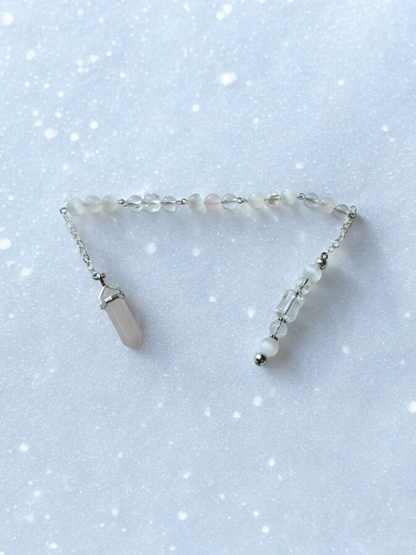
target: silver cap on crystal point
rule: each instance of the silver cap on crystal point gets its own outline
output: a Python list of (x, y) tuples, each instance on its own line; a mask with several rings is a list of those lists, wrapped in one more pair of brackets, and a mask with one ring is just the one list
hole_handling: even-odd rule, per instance
[(322, 270), (324, 270), (327, 266), (327, 260), (321, 257), (320, 257), (316, 259), (315, 264), (317, 266)]
[(261, 353), (257, 353), (254, 358), (254, 361), (256, 365), (260, 366), (264, 366), (267, 362), (267, 356)]

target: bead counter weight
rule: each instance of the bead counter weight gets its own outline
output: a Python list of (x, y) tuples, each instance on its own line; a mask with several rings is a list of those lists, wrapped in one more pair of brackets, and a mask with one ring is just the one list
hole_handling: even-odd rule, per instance
[(125, 296), (121, 289), (106, 284), (104, 280), (106, 274), (97, 272), (91, 260), (84, 243), (68, 215), (68, 211), (74, 217), (82, 215), (85, 209), (91, 213), (96, 213), (102, 210), (111, 213), (121, 207), (126, 207), (136, 212), (144, 210), (155, 213), (162, 208), (168, 212), (174, 212), (178, 207), (187, 205), (192, 211), (200, 211), (204, 208), (209, 211), (215, 211), (221, 208), (232, 210), (238, 205), (248, 203), (253, 209), (259, 209), (264, 205), (274, 208), (281, 204), (291, 207), (299, 198), (307, 207), (316, 208), (324, 214), (332, 213), (343, 221), (338, 237), (332, 243), (313, 263), (304, 268), (303, 275), (295, 281), (294, 288), (287, 290), (275, 310), (277, 318), (270, 324), (269, 336), (261, 341), (259, 351), (254, 358), (254, 362), (259, 366), (265, 365), (269, 357), (275, 356), (279, 349), (279, 339), (287, 334), (287, 325), (295, 320), (300, 309), (303, 305), (312, 285), (321, 279), (323, 270), (327, 267), (327, 261), (330, 254), (341, 245), (357, 214), (356, 206), (336, 205), (330, 197), (319, 198), (315, 193), (297, 194), (293, 189), (286, 189), (280, 194), (273, 192), (266, 196), (259, 192), (254, 192), (247, 198), (226, 193), (222, 198), (213, 192), (204, 199), (196, 192), (187, 199), (176, 200), (173, 196), (167, 196), (162, 199), (155, 193), (147, 194), (143, 199), (137, 195), (131, 196), (128, 200), (118, 199), (112, 195), (105, 196), (102, 200), (97, 196), (89, 196), (84, 202), (76, 198), (71, 200), (60, 211), (65, 221), (66, 226), (79, 248), (81, 256), (94, 280), (100, 281), (102, 287), (99, 297), (99, 307), (107, 312), (122, 342), (131, 349), (140, 349), (142, 341), (142, 333), (125, 300)]

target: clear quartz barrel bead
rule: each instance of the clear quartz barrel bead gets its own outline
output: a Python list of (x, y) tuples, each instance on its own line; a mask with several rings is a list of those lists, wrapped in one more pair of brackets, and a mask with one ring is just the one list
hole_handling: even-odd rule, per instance
[(286, 323), (281, 320), (274, 320), (270, 325), (269, 332), (270, 330), (270, 335), (271, 335), (277, 338), (280, 338), (285, 336), (287, 332), (287, 327)]
[(285, 293), (281, 301), (275, 310), (276, 314), (287, 322), (289, 323), (295, 320), (300, 309), (304, 305), (305, 300), (301, 293), (296, 291), (292, 289), (288, 289)]
[(305, 295), (309, 293), (311, 289), (311, 284), (309, 279), (304, 277), (303, 277), (296, 279), (295, 285), (296, 289), (301, 292), (302, 295)]
[(165, 196), (162, 201), (162, 208), (167, 211), (169, 212), (173, 212), (177, 209), (177, 204), (176, 199), (172, 196)]
[(156, 212), (160, 210), (161, 206), (161, 200), (160, 198), (157, 194), (153, 193), (149, 193), (144, 197), (143, 202), (142, 200), (145, 209), (149, 212)]
[(138, 195), (133, 195), (129, 197), (127, 201), (127, 205), (129, 209), (136, 212), (141, 211), (144, 207), (142, 201), (142, 197)]
[(349, 212), (349, 207), (344, 204), (340, 204), (336, 206), (334, 210), (334, 213), (336, 217), (342, 220), (346, 220), (348, 216)]
[(317, 194), (313, 193), (309, 193), (305, 196), (304, 203), (304, 204), (308, 207), (316, 208), (318, 205), (319, 198)]
[(225, 209), (232, 210), (236, 207), (237, 203), (237, 199), (236, 195), (230, 193), (225, 195), (222, 198), (222, 204)]

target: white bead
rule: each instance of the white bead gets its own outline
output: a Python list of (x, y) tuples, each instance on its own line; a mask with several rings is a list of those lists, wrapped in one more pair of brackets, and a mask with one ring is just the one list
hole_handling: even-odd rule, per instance
[(303, 273), (304, 277), (309, 279), (311, 283), (315, 283), (319, 281), (321, 279), (322, 275), (322, 270), (317, 266), (315, 264), (311, 264), (304, 268)]
[(292, 189), (286, 189), (282, 192), (281, 197), (281, 203), (286, 206), (290, 206), (296, 203), (297, 197), (297, 193)]
[(98, 196), (94, 195), (89, 195), (85, 201), (85, 208), (91, 213), (98, 213), (102, 208), (102, 204), (101, 200)]
[(279, 342), (271, 338), (266, 338), (261, 341), (260, 345), (260, 349), (259, 349), (261, 353), (269, 357), (274, 356), (276, 355), (279, 349)]
[(319, 202), (318, 207), (321, 213), (328, 214), (333, 212), (335, 207), (335, 204), (332, 198), (328, 197), (323, 197)]
[(188, 205), (191, 210), (196, 211), (201, 211), (204, 207), (204, 202), (202, 198), (198, 193), (193, 193), (188, 199)]
[(84, 203), (81, 199), (74, 198), (67, 203), (67, 209), (73, 217), (74, 216), (81, 216), (84, 211)]
[(118, 200), (115, 196), (111, 195), (107, 195), (103, 198), (102, 203), (102, 207), (104, 211), (109, 212), (113, 212), (117, 210), (118, 206)]
[(251, 193), (248, 198), (248, 204), (253, 208), (257, 208), (255, 209), (261, 208), (264, 204), (264, 195), (261, 193), (256, 191), (256, 192)]

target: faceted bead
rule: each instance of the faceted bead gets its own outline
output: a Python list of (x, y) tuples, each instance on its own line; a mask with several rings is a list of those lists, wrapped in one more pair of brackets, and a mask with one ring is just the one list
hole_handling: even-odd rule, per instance
[(268, 194), (265, 199), (265, 204), (270, 207), (277, 207), (280, 202), (280, 196), (279, 194), (275, 192), (272, 192)]
[(278, 341), (272, 338), (266, 338), (261, 341), (260, 346), (260, 352), (268, 357), (275, 356), (277, 353), (279, 349), (279, 345)]
[(100, 212), (102, 208), (102, 204), (101, 200), (98, 196), (94, 195), (89, 195), (85, 201), (85, 208), (91, 213), (96, 213)]
[(322, 271), (317, 265), (313, 264), (311, 264), (304, 268), (303, 273), (304, 277), (309, 279), (311, 283), (315, 283), (319, 281), (321, 279), (322, 275)]
[(286, 335), (287, 331), (287, 327), (286, 323), (281, 320), (274, 320), (270, 325), (269, 332), (270, 330), (270, 335), (272, 335), (278, 338), (284, 337)]
[(223, 206), (225, 209), (232, 210), (236, 207), (237, 203), (237, 199), (236, 195), (232, 194), (227, 194), (223, 196), (222, 201)]
[(162, 208), (167, 211), (169, 212), (173, 212), (176, 210), (177, 206), (176, 199), (172, 196), (165, 196), (162, 201)]
[[(142, 342), (142, 333), (138, 325), (125, 300), (125, 299), (119, 297), (107, 303), (105, 310), (113, 324), (123, 344), (133, 349), (140, 349)], [(113, 294), (115, 290), (108, 289), (109, 295)], [(104, 288), (104, 297), (107, 291)]]
[(286, 322), (291, 322), (295, 320), (299, 311), (303, 304), (304, 304), (305, 300), (301, 294), (295, 290), (289, 289), (285, 293), (281, 301), (275, 310), (278, 316), (284, 318)]
[(345, 220), (347, 219), (349, 212), (349, 207), (343, 204), (340, 204), (335, 207), (334, 212), (335, 216), (340, 219)]
[(328, 214), (333, 212), (334, 210), (335, 204), (332, 198), (328, 197), (323, 197), (319, 202), (318, 207), (321, 213)]
[(311, 289), (311, 284), (309, 279), (305, 277), (303, 277), (298, 279), (295, 283), (295, 285), (296, 289), (300, 291), (302, 295), (305, 295), (309, 293)]
[(161, 206), (161, 201), (160, 197), (156, 194), (152, 193), (148, 193), (144, 198), (142, 202), (146, 211), (151, 212), (156, 212), (160, 210)]
[(248, 204), (253, 208), (257, 208), (255, 209), (261, 208), (264, 204), (264, 197), (262, 193), (256, 191), (256, 192), (251, 193), (248, 198)]
[(67, 209), (72, 216), (81, 216), (84, 211), (84, 203), (81, 199), (74, 198), (67, 203)]
[(217, 211), (221, 206), (221, 198), (218, 194), (212, 193), (208, 195), (207, 195), (204, 201), (205, 206), (207, 210), (212, 211)]
[(297, 197), (297, 193), (292, 189), (286, 189), (282, 192), (281, 197), (281, 203), (286, 206), (290, 206), (296, 203)]
[(142, 197), (138, 195), (131, 195), (127, 201), (127, 205), (129, 209), (136, 212), (141, 211), (144, 207), (142, 201)]
[(117, 210), (118, 206), (118, 201), (116, 197), (112, 195), (107, 195), (103, 198), (102, 203), (102, 207), (105, 212), (113, 212)]
[(190, 209), (194, 211), (201, 211), (204, 207), (204, 202), (200, 195), (197, 193), (193, 193), (188, 199), (188, 203), (187, 203)]
[(313, 193), (309, 193), (305, 196), (304, 203), (307, 207), (309, 207), (316, 208), (318, 206), (318, 202), (319, 198), (317, 194)]

